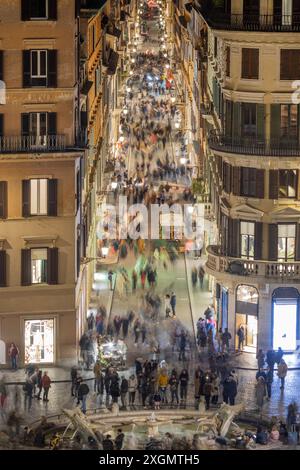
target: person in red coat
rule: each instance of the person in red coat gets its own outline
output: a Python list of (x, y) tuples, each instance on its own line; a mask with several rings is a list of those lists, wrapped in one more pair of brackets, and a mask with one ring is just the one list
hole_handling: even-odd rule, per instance
[(43, 401), (49, 402), (48, 397), (49, 390), (51, 386), (51, 380), (49, 376), (48, 377), (48, 372), (44, 372), (44, 374), (42, 378), (42, 386), (44, 391), (43, 394)]

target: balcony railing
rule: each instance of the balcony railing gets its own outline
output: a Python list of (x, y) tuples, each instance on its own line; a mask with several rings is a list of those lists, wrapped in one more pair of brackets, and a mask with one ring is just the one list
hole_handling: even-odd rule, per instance
[(7, 153), (33, 153), (52, 152), (63, 151), (85, 147), (86, 143), (86, 138), (81, 132), (75, 142), (69, 142), (66, 135), (33, 136), (4, 136), (0, 137), (0, 153), (4, 154)]
[(264, 156), (287, 157), (300, 156), (300, 145), (298, 141), (286, 138), (273, 140), (269, 143), (256, 137), (233, 137), (215, 133), (211, 133), (208, 138), (208, 142), (211, 149), (227, 153), (244, 154), (249, 155)]
[(300, 14), (288, 15), (256, 15), (234, 14), (227, 14), (218, 10), (214, 10), (207, 13), (202, 12), (204, 17), (212, 28), (217, 29), (244, 31), (289, 32), (296, 32), (300, 31)]
[(231, 275), (265, 278), (276, 280), (280, 280), (284, 282), (300, 280), (300, 261), (283, 262), (256, 260), (247, 260), (240, 258), (235, 258), (221, 254), (221, 246), (212, 245), (207, 248), (208, 254), (208, 259), (206, 264), (207, 268), (214, 272), (227, 273)]

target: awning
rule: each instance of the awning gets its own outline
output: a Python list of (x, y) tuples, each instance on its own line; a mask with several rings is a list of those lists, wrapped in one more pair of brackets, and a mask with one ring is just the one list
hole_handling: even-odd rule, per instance
[(187, 28), (187, 21), (184, 15), (180, 15), (182, 16), (179, 16), (179, 21), (181, 25), (185, 28)]
[(108, 75), (112, 75), (115, 74), (117, 67), (118, 63), (119, 55), (117, 52), (112, 49), (111, 49), (109, 58), (108, 63), (108, 68), (107, 73)]
[(113, 25), (109, 25), (107, 28), (106, 33), (110, 35), (114, 36), (118, 38), (121, 36), (121, 30), (117, 28)]
[(82, 88), (81, 93), (83, 95), (88, 95), (89, 92), (93, 85), (93, 82), (88, 80), (86, 80)]

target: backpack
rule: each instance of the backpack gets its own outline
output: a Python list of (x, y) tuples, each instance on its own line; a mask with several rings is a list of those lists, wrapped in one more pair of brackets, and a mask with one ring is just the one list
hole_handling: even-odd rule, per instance
[(80, 390), (80, 394), (83, 395), (87, 395), (89, 393), (89, 389), (88, 385), (84, 383), (84, 384), (81, 385)]

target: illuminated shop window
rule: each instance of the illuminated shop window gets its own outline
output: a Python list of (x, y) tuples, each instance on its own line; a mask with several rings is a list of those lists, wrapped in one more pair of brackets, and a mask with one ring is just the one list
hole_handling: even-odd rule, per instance
[(25, 363), (54, 363), (54, 319), (45, 319), (43, 320), (25, 320)]

